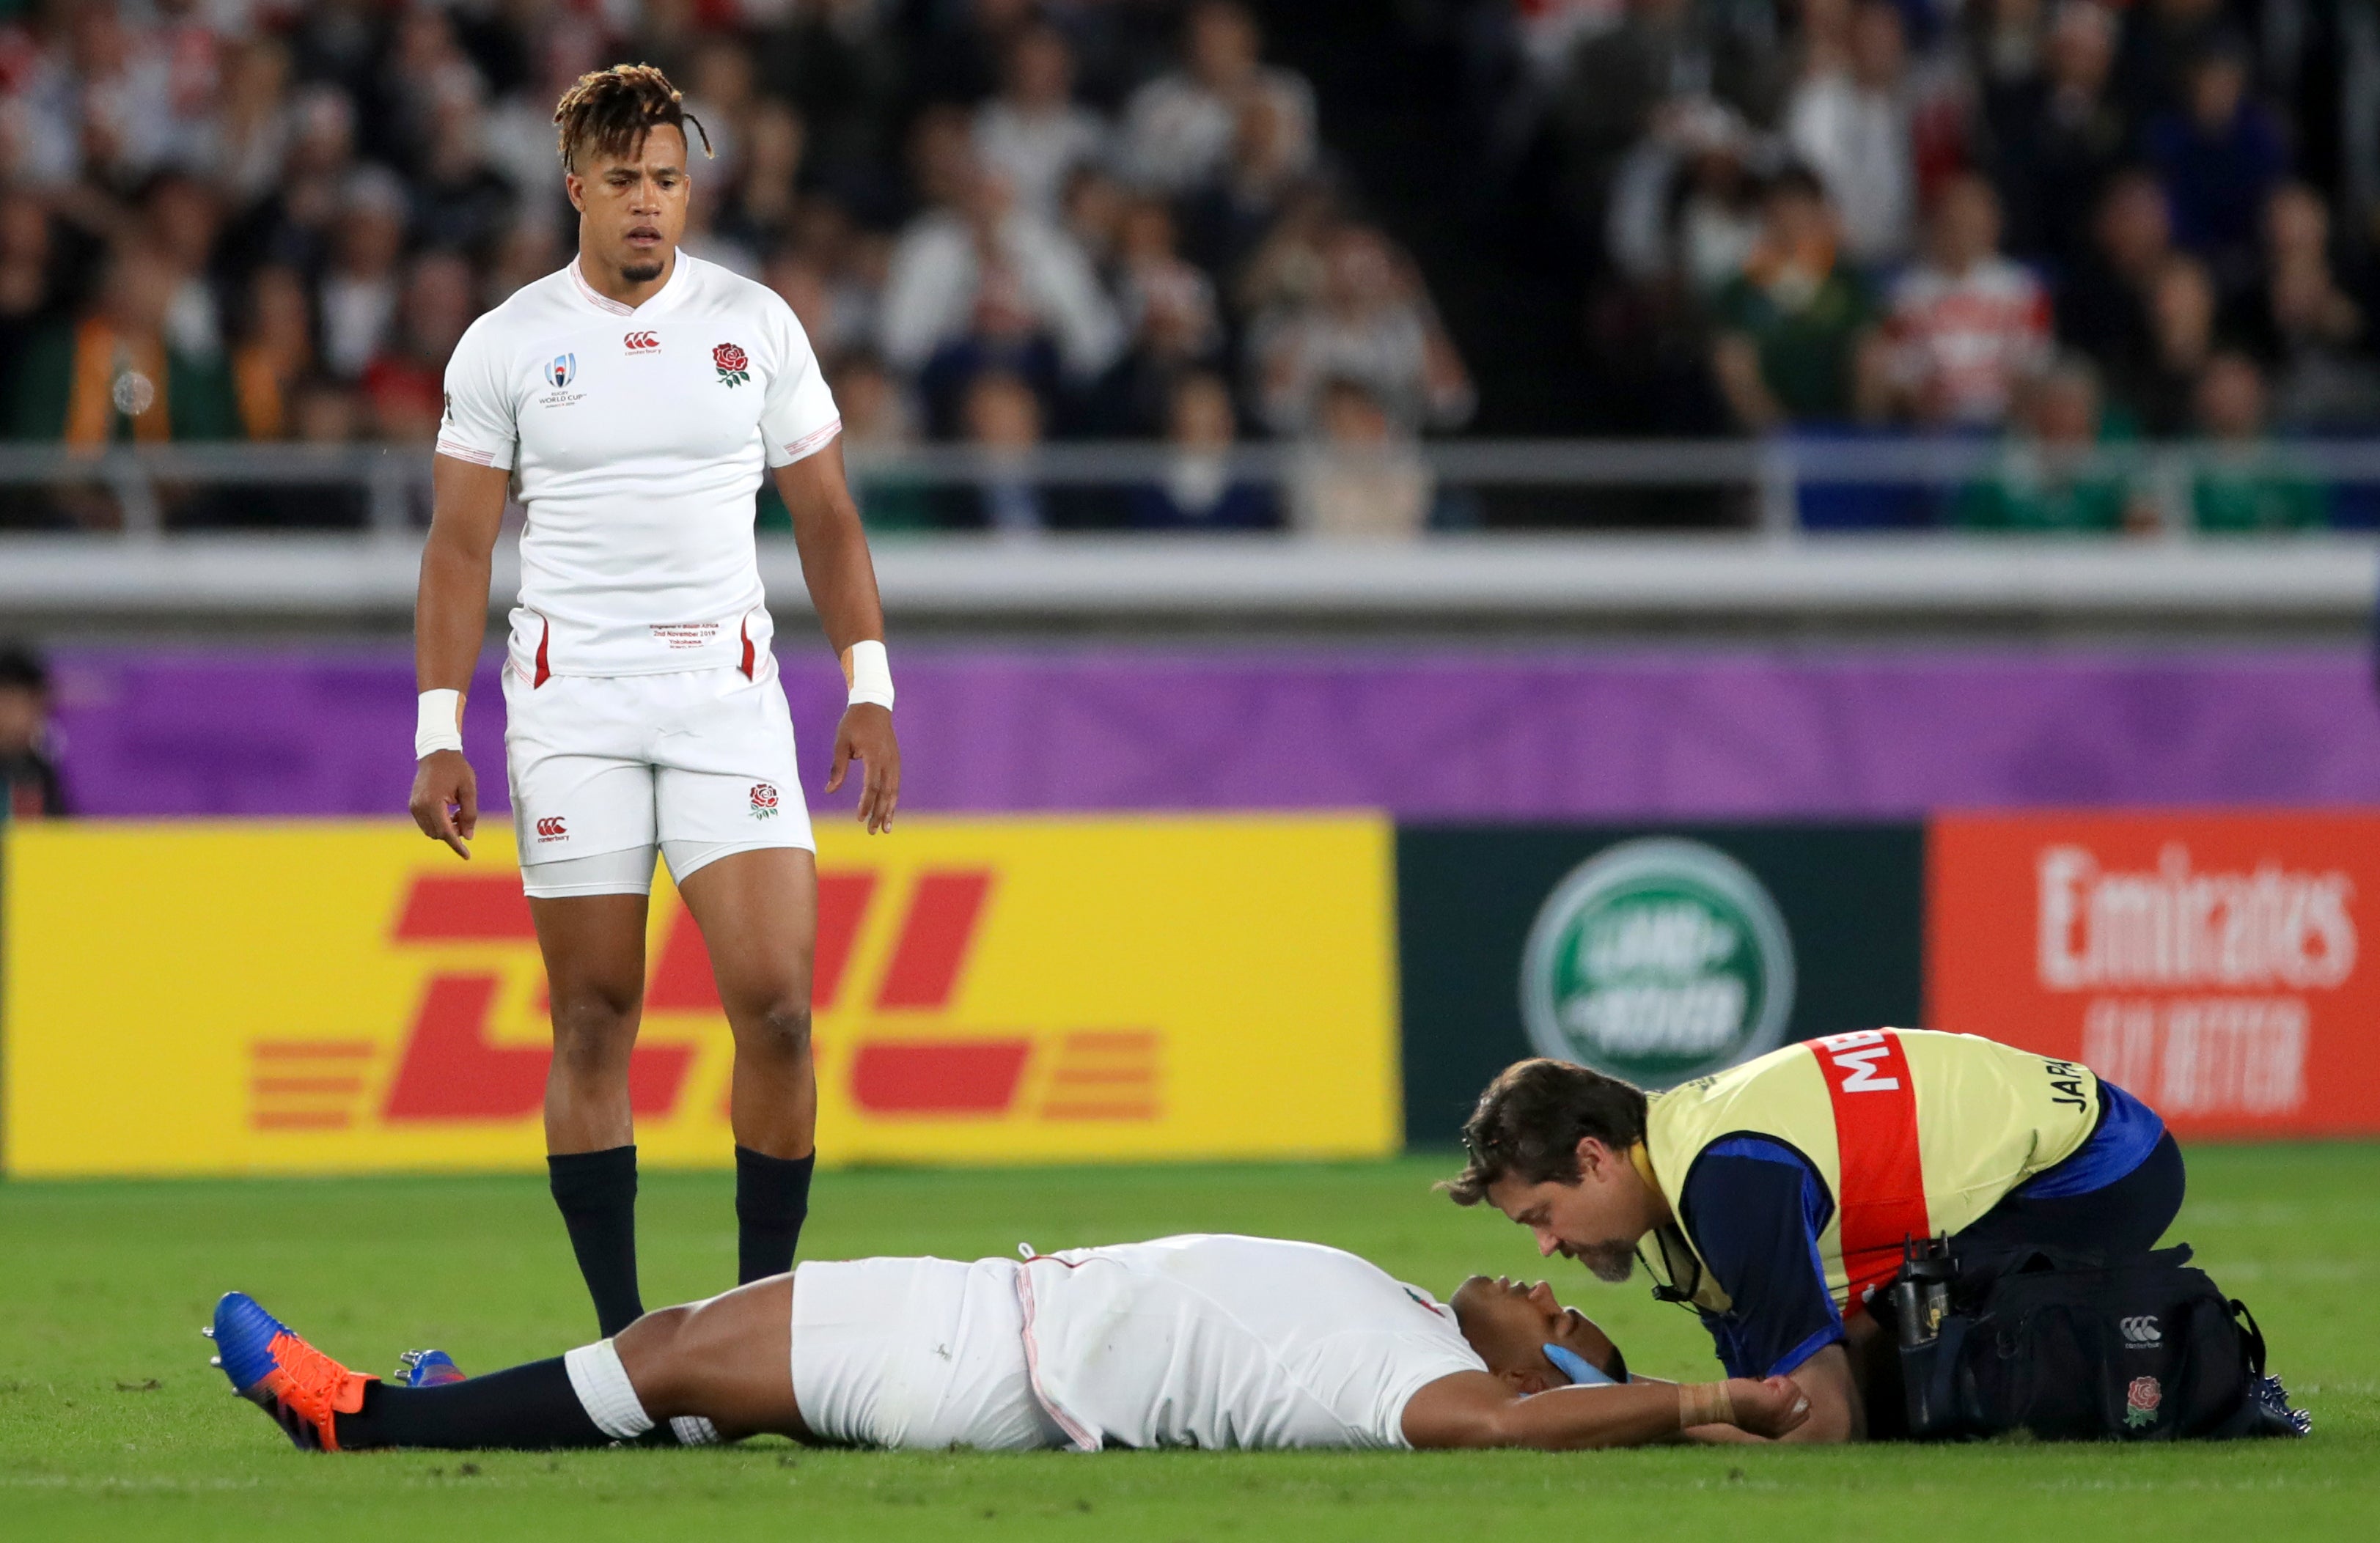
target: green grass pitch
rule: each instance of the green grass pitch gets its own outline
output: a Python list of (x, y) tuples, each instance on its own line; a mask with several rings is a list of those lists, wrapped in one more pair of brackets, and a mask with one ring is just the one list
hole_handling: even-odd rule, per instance
[[(2003, 1443), (1953, 1449), (1676, 1450), (1571, 1455), (1338, 1453), (888, 1454), (804, 1451), (772, 1440), (729, 1450), (302, 1456), (208, 1368), (198, 1329), (221, 1290), (241, 1286), (351, 1365), (384, 1372), (401, 1348), (437, 1344), (474, 1370), (554, 1354), (591, 1335), (591, 1319), (541, 1182), (522, 1177), (0, 1185), (0, 1537), (410, 1538), (856, 1539), (1468, 1539), (1524, 1528), (1548, 1538), (1839, 1538), (1847, 1533), (1922, 1540), (2351, 1538), (2380, 1533), (2380, 1146), (2198, 1148), (2180, 1236), (2261, 1316), (2282, 1371), (2317, 1420), (2311, 1441), (2126, 1449)], [(963, 1258), (1210, 1229), (1269, 1233), (1344, 1245), (1443, 1295), (1468, 1271), (1541, 1272), (1524, 1234), (1428, 1193), (1450, 1159), (1370, 1164), (832, 1173), (821, 1178), (805, 1251), (813, 1258), (929, 1252)], [(725, 1175), (647, 1175), (640, 1236), (648, 1302), (693, 1299), (729, 1283), (735, 1247)], [(1682, 1310), (1650, 1303), (1643, 1285), (1602, 1287), (1557, 1260), (1556, 1284), (1613, 1330), (1641, 1370), (1707, 1376), (1708, 1343)]]

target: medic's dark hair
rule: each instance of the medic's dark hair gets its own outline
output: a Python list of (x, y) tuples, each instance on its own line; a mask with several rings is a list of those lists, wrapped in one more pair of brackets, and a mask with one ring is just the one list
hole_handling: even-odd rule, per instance
[(1511, 1175), (1533, 1185), (1549, 1180), (1574, 1185), (1581, 1178), (1576, 1149), (1583, 1139), (1593, 1136), (1616, 1151), (1623, 1151), (1645, 1137), (1647, 1105), (1645, 1093), (1631, 1084), (1571, 1063), (1533, 1058), (1508, 1067), (1486, 1090), (1462, 1132), (1469, 1161), (1460, 1175), (1439, 1186), (1458, 1204), (1468, 1206), (1483, 1201), (1490, 1186)]
[(575, 170), (583, 152), (624, 158), (638, 155), (650, 130), (661, 125), (674, 126), (684, 135), (688, 123), (700, 137), (706, 158), (713, 154), (704, 126), (684, 109), (683, 97), (657, 66), (624, 64), (582, 75), (562, 97), (552, 117), (558, 127), (558, 148), (565, 170)]

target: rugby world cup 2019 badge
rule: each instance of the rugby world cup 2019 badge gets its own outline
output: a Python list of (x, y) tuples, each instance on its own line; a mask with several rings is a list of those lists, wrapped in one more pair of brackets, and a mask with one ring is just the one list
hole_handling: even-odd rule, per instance
[(1524, 1023), (1536, 1051), (1657, 1090), (1717, 1071), (1777, 1047), (1786, 1036), (1795, 989), (1794, 958), (1783, 916), (1760, 880), (1735, 860), (1706, 844), (1677, 838), (1629, 840), (1606, 850), (1567, 874), (1544, 902), (1525, 941), (1520, 984)]
[(751, 816), (757, 820), (775, 817), (779, 812), (779, 793), (773, 784), (763, 782), (752, 785), (749, 794)]
[(2157, 1412), (2161, 1403), (2161, 1387), (2157, 1378), (2143, 1376), (2132, 1380), (2128, 1388), (2125, 1424), (2128, 1428), (2137, 1428), (2154, 1425), (2157, 1418)]
[(540, 405), (548, 407), (568, 405), (583, 399), (584, 394), (566, 390), (577, 377), (576, 353), (566, 353), (552, 358), (541, 371), (541, 379), (544, 384), (553, 388), (538, 400)]
[(714, 346), (711, 354), (721, 382), (732, 387), (745, 383), (748, 379), (748, 359), (744, 350), (732, 343), (723, 343)]

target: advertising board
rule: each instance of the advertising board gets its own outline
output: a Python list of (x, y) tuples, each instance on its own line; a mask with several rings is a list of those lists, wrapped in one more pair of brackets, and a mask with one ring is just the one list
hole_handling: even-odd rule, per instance
[[(1388, 823), (1369, 816), (905, 819), (894, 837), (821, 827), (820, 914), (814, 994), (822, 1162), (1024, 1161), (1378, 1154), (1396, 1150), (1400, 1122)], [(26, 825), (7, 836), (4, 1163), (18, 1175), (538, 1167), (549, 1037), (541, 968), (505, 827), (484, 826), (470, 864), (389, 822)], [(732, 1047), (700, 936), (662, 874), (650, 907), (646, 1009), (631, 1075), (640, 1153), (655, 1163), (725, 1165), (732, 1152), (726, 1102)]]
[(2380, 1134), (2380, 963), (2361, 959), (2361, 934), (2380, 894), (2380, 815), (2332, 813), (2131, 812), (1944, 815), (1928, 827), (1927, 1026), (1980, 1034), (2083, 1063), (2152, 1103), (2181, 1137)]

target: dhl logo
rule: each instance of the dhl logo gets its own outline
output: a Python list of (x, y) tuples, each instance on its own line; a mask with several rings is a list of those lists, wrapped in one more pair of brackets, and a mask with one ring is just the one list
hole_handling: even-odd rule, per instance
[[(963, 1031), (950, 1019), (996, 886), (991, 870), (956, 869), (921, 872), (895, 907), (875, 870), (822, 871), (812, 996), (820, 1019), (839, 1010), (864, 1014), (847, 1055), (832, 1058), (852, 1108), (866, 1119), (1005, 1118), (1021, 1108), (1043, 1122), (1151, 1121), (1160, 1117), (1161, 1034), (1152, 1028), (1104, 1026), (995, 1033)], [(551, 1047), (501, 1043), (491, 1033), (505, 975), (477, 963), (441, 962), (430, 970), (410, 1024), (394, 1053), (373, 1039), (257, 1039), (249, 1044), (249, 1127), (261, 1133), (345, 1130), (371, 1118), (391, 1127), (525, 1120), (540, 1111)], [(674, 903), (646, 995), (647, 1030), (631, 1055), (631, 1104), (639, 1120), (666, 1119), (681, 1112), (700, 1044), (649, 1033), (652, 1015), (722, 1016), (701, 933), (682, 903)], [(388, 934), (393, 947), (451, 949), (493, 944), (535, 948), (530, 915), (516, 877), (416, 874)], [(898, 922), (870, 990), (850, 979), (865, 928), (897, 910)], [(822, 1079), (831, 1069), (824, 1033), (819, 1045)]]

